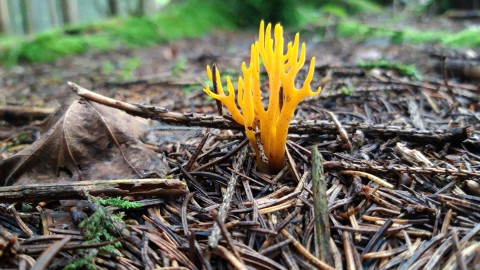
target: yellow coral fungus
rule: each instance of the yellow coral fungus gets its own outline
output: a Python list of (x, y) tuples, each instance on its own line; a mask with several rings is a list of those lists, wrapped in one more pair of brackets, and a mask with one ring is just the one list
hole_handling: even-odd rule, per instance
[[(284, 53), (283, 27), (279, 24), (275, 24), (273, 40), (271, 36), (271, 23), (265, 28), (263, 20), (260, 25), (259, 40), (251, 45), (251, 52), (250, 65), (242, 64), (243, 77), (238, 77), (238, 90), (236, 94), (230, 77), (226, 77), (228, 95), (225, 94), (220, 78), (220, 73), (215, 68), (215, 75), (207, 65), (207, 72), (210, 79), (216, 82), (217, 93), (211, 92), (209, 85), (203, 90), (210, 96), (222, 102), (230, 112), (234, 120), (245, 127), (246, 134), (256, 153), (258, 170), (268, 170), (273, 173), (277, 172), (284, 167), (285, 150), (289, 124), (294, 114), (295, 109), (302, 99), (309, 96), (314, 96), (320, 94), (321, 88), (316, 91), (312, 91), (310, 86), (314, 71), (315, 57), (311, 59), (308, 73), (301, 88), (297, 89), (295, 85), (295, 78), (305, 62), (305, 44), (301, 43), (300, 55), (298, 55), (299, 47), (299, 33), (295, 35), (294, 41), (288, 43), (286, 53)], [(262, 103), (262, 93), (260, 77), (260, 58), (268, 76), (268, 92), (263, 95), (268, 98), (267, 110)]]

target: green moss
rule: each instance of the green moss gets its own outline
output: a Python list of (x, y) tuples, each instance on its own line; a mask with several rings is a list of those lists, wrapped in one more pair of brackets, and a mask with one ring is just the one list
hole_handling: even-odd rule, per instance
[(350, 96), (354, 91), (355, 90), (346, 86), (343, 86), (341, 89), (342, 94), (347, 95), (345, 96)]
[[(115, 226), (115, 222), (123, 224), (123, 213), (118, 214), (114, 214), (98, 203), (95, 208), (95, 212), (89, 217), (80, 223), (79, 228), (81, 229), (83, 237), (85, 238), (87, 243), (94, 244), (98, 244), (107, 241), (115, 241), (119, 235)], [(121, 242), (115, 242), (114, 244), (110, 245), (102, 246), (97, 249), (105, 251), (118, 255), (122, 254), (116, 249), (121, 246)]]
[(140, 58), (136, 57), (131, 57), (133, 58), (126, 59), (122, 64), (123, 68), (122, 69), (122, 79), (125, 81), (131, 79), (133, 75), (133, 71), (138, 67), (139, 67), (141, 61)]
[(442, 43), (449, 46), (454, 47), (462, 47), (469, 46), (471, 47), (480, 46), (480, 27), (473, 27), (464, 30), (453, 35), (446, 36), (442, 39)]
[(93, 254), (92, 252), (87, 252), (89, 253), (84, 255), (84, 256), (77, 259), (67, 265), (62, 269), (65, 270), (75, 270), (80, 269), (93, 270), (97, 269), (95, 262), (94, 264), (94, 259), (97, 253)]
[(325, 4), (320, 10), (322, 13), (334, 15), (340, 18), (346, 18), (348, 15), (348, 13), (346, 9), (340, 6), (333, 4)]
[(24, 212), (28, 212), (32, 210), (33, 208), (34, 207), (30, 204), (26, 203), (22, 203), (21, 206), (21, 211)]
[(102, 67), (101, 71), (102, 69), (102, 74), (107, 75), (109, 75), (113, 73), (115, 69), (115, 68), (111, 61), (109, 60), (104, 62), (103, 63)]
[(119, 46), (135, 47), (148, 46), (158, 43), (186, 37), (194, 37), (205, 33), (213, 28), (233, 28), (235, 19), (231, 11), (225, 3), (212, 0), (189, 0), (180, 2), (174, 2), (169, 5), (159, 14), (151, 17), (134, 17), (110, 19), (99, 23), (85, 24), (50, 31), (38, 34), (32, 38), (10, 38), (0, 41), (0, 63), (6, 65), (14, 65), (20, 62), (34, 63), (43, 62), (51, 62), (62, 56), (80, 54), (92, 49), (99, 51), (103, 51), (115, 48)]
[(139, 18), (133, 17), (126, 20), (116, 19), (110, 23), (106, 24), (102, 30), (106, 32), (109, 35), (109, 39), (113, 42), (126, 45), (130, 47), (135, 47), (146, 46), (151, 45), (160, 41), (161, 37), (159, 32), (158, 27), (155, 23), (151, 18)]
[(90, 201), (95, 204), (95, 210), (90, 216), (79, 224), (79, 227), (86, 244), (99, 244), (103, 242), (114, 242), (113, 244), (102, 246), (101, 247), (88, 249), (78, 254), (78, 258), (63, 268), (64, 270), (83, 269), (97, 269), (94, 260), (98, 253), (104, 253), (116, 256), (122, 256), (122, 253), (117, 249), (121, 247), (121, 243), (116, 239), (121, 235), (119, 231), (124, 225), (123, 219), (124, 213), (113, 213), (103, 206), (108, 205), (118, 207), (125, 209), (136, 208), (143, 206), (138, 203), (125, 201), (120, 198), (101, 199), (92, 196), (88, 196)]
[(115, 197), (117, 198), (100, 199), (96, 199), (96, 202), (104, 206), (114, 206), (123, 209), (132, 209), (139, 208), (143, 206), (141, 203), (136, 202), (132, 202), (126, 201), (120, 198), (121, 197)]
[(440, 42), (444, 35), (450, 35), (447, 33), (435, 31), (420, 31), (412, 29), (405, 29), (401, 31), (397, 31), (396, 35), (397, 35), (398, 40), (396, 41), (401, 42), (407, 42), (415, 44), (427, 43), (432, 42)]
[(350, 19), (346, 19), (338, 24), (336, 31), (339, 36), (347, 37), (358, 40), (363, 40), (371, 38), (380, 37), (388, 38), (397, 43), (406, 42), (414, 44), (429, 43), (435, 42), (443, 44), (450, 47), (473, 47), (480, 46), (480, 27), (475, 27), (469, 28), (457, 33), (441, 31), (431, 31), (419, 30), (408, 28), (397, 30), (392, 27), (373, 27)]
[(206, 0), (208, 1), (196, 0), (186, 0), (188, 1), (180, 2), (176, 6), (171, 5), (166, 7), (164, 11), (154, 18), (156, 24), (163, 39), (169, 40), (186, 37), (195, 37), (209, 31), (210, 29), (219, 27), (229, 29), (233, 29), (235, 26), (235, 11), (230, 9), (227, 4), (222, 1)]
[(182, 74), (186, 69), (187, 62), (185, 57), (184, 56), (180, 56), (177, 60), (171, 71), (173, 76), (176, 77), (180, 77)]
[(84, 40), (78, 37), (71, 36), (67, 36), (62, 38), (57, 38), (57, 34), (53, 33), (46, 36), (41, 36), (37, 38), (32, 42), (24, 44), (23, 48), (23, 60), (30, 62), (45, 62), (52, 61), (57, 58), (60, 57), (73, 54), (77, 54), (85, 52), (87, 49), (87, 45)]
[(427, 31), (411, 29), (396, 29), (392, 20), (386, 22), (387, 26), (373, 27), (348, 18), (348, 14), (355, 12), (379, 12), (381, 8), (377, 1), (367, 0), (326, 0), (321, 2), (310, 0), (300, 4), (293, 1), (283, 0), (270, 1), (238, 0), (217, 1), (213, 0), (186, 0), (182, 1), (172, 1), (159, 13), (150, 17), (134, 17), (109, 19), (98, 23), (82, 24), (46, 32), (37, 35), (32, 38), (0, 37), (0, 64), (7, 65), (14, 65), (20, 62), (32, 63), (43, 62), (50, 62), (60, 57), (68, 55), (81, 54), (89, 50), (106, 51), (120, 46), (133, 47), (149, 46), (161, 42), (165, 42), (180, 38), (200, 36), (213, 28), (222, 28), (233, 29), (239, 25), (248, 25), (257, 27), (260, 18), (273, 23), (280, 22), (285, 25), (305, 25), (311, 23), (315, 24), (320, 28), (328, 27), (328, 20), (324, 20), (327, 13), (336, 16), (340, 19), (337, 30), (338, 35), (360, 40), (375, 37), (384, 37), (389, 38), (394, 42), (402, 42), (417, 43), (436, 42), (452, 47), (474, 47), (480, 45), (480, 28), (469, 28), (457, 33), (452, 33), (441, 31)]
[(382, 11), (382, 7), (378, 4), (373, 1), (367, 0), (343, 0), (344, 3), (349, 10), (354, 12), (361, 13), (361, 12), (366, 13), (377, 13)]
[(105, 50), (110, 49), (114, 47), (114, 44), (112, 43), (113, 39), (111, 38), (106, 34), (100, 34), (96, 35), (92, 35), (90, 36), (88, 35), (81, 37), (85, 43), (87, 47), (87, 49), (93, 49), (105, 51)]
[(382, 60), (367, 62), (360, 62), (356, 65), (359, 67), (370, 69), (376, 68), (391, 69), (396, 71), (405, 76), (412, 77), (416, 78), (418, 80), (422, 80), (423, 76), (422, 75), (416, 68), (414, 65), (409, 65), (396, 63), (383, 59)]

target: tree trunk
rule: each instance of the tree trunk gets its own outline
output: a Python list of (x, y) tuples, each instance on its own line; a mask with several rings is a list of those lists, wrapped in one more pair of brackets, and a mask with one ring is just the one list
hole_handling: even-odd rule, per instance
[(22, 0), (20, 4), (21, 8), (22, 18), (22, 22), (23, 30), (25, 34), (31, 34), (33, 31), (32, 25), (33, 19), (32, 8), (32, 4), (31, 0)]
[(139, 0), (138, 5), (137, 14), (140, 16), (144, 16), (150, 14), (151, 12), (154, 8), (153, 2), (150, 0)]
[(108, 0), (108, 11), (110, 16), (117, 16), (118, 14), (119, 9), (117, 0)]
[(6, 0), (0, 0), (0, 33), (9, 33), (10, 26), (10, 22), (8, 6), (8, 1)]
[(75, 0), (62, 0), (62, 4), (63, 22), (65, 24), (69, 24), (74, 23), (78, 21), (78, 8), (77, 1)]
[(48, 8), (49, 12), (50, 22), (53, 27), (57, 27), (59, 25), (58, 20), (58, 13), (56, 4), (56, 0), (48, 0)]

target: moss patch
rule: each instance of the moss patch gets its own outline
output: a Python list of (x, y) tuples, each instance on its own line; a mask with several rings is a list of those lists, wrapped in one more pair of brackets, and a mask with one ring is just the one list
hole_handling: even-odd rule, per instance
[(344, 20), (337, 25), (337, 34), (340, 36), (347, 37), (355, 39), (362, 40), (374, 37), (384, 37), (389, 38), (395, 43), (406, 42), (416, 44), (433, 42), (442, 44), (451, 47), (475, 47), (480, 45), (480, 27), (472, 27), (456, 33), (441, 31), (427, 31), (408, 28), (397, 30), (388, 27), (374, 27), (352, 20)]
[(361, 62), (357, 63), (357, 66), (363, 68), (369, 69), (378, 68), (389, 69), (397, 71), (399, 73), (404, 76), (413, 77), (417, 79), (418, 80), (422, 80), (423, 76), (416, 68), (414, 65), (410, 65), (397, 63), (388, 61), (389, 60), (382, 59), (382, 60), (367, 62)]
[(33, 63), (46, 62), (51, 62), (62, 56), (80, 54), (92, 49), (100, 51), (105, 51), (120, 46), (135, 47), (148, 46), (156, 43), (174, 40), (179, 38), (200, 36), (213, 28), (225, 28), (230, 29), (234, 28), (234, 17), (226, 5), (220, 1), (208, 0), (189, 0), (181, 2), (175, 2), (165, 7), (161, 13), (150, 17), (141, 17), (115, 18), (97, 23), (79, 25), (62, 29), (58, 29), (38, 34), (30, 38), (14, 37), (1, 38), (0, 47), (0, 63), (11, 66), (21, 62)]

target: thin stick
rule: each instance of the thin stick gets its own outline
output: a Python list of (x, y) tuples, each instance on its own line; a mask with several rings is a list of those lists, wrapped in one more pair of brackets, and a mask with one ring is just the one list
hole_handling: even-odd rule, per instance
[(136, 113), (140, 114), (146, 111), (141, 108), (129, 103), (113, 99), (99, 94), (86, 89), (76, 84), (71, 82), (67, 82), (68, 86), (78, 95), (92, 101), (111, 107), (118, 108), (130, 113)]
[[(67, 82), (71, 89), (78, 95), (86, 99), (111, 107), (123, 110), (128, 113), (134, 115), (163, 121), (170, 124), (193, 126), (213, 127), (223, 129), (245, 130), (243, 126), (230, 119), (225, 117), (192, 113), (184, 113), (172, 112), (162, 107), (158, 107), (136, 104), (132, 104), (107, 97), (86, 89), (72, 82)], [(470, 137), (471, 128), (466, 126), (454, 128), (446, 130), (421, 130), (396, 126), (376, 124), (358, 123), (342, 125), (346, 132), (353, 133), (357, 130), (361, 131), (367, 136), (392, 137), (400, 136), (402, 139), (423, 142), (461, 142)], [(336, 125), (329, 121), (307, 120), (292, 120), (290, 124), (289, 134), (330, 134), (334, 135), (338, 134), (338, 129)]]
[(389, 183), (378, 177), (371, 174), (365, 172), (348, 170), (340, 171), (341, 174), (357, 175), (358, 176), (367, 178), (384, 187), (392, 189), (394, 188), (394, 185)]
[(353, 149), (352, 145), (348, 137), (348, 135), (345, 129), (332, 112), (327, 110), (323, 110), (330, 118), (335, 125), (338, 129), (339, 135), (340, 133), (340, 138), (345, 142), (347, 146), (350, 151)]
[(39, 120), (43, 119), (47, 117), (51, 114), (55, 112), (55, 108), (46, 108), (26, 106), (0, 106), (0, 119), (10, 122), (19, 122), (23, 123), (23, 122), (35, 120)]

